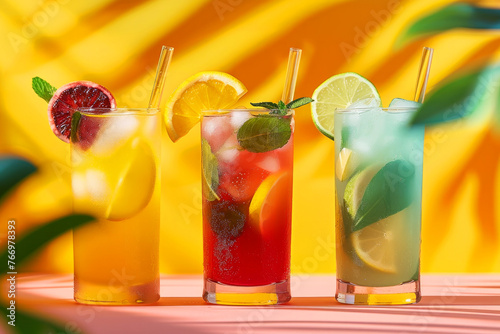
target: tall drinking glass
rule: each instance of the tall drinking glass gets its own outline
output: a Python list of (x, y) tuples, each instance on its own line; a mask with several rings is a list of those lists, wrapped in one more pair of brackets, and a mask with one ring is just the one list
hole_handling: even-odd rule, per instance
[(159, 235), (160, 213), (160, 165), (161, 117), (159, 109), (135, 109), (115, 108), (113, 109), (81, 109), (73, 115), (71, 140), (72, 184), (75, 211), (87, 213), (97, 217), (98, 221), (74, 230), (74, 298), (78, 303), (123, 305), (153, 303), (159, 299)]
[(203, 298), (209, 303), (236, 305), (282, 304), (290, 299), (290, 268), (293, 164), (293, 136), (294, 122), (292, 109), (283, 117), (265, 109), (237, 109), (204, 112), (201, 123), (203, 212), (204, 260), (204, 287)]
[(419, 263), (420, 251), (422, 173), (424, 127), (408, 127), (408, 122), (415, 112), (417, 108), (390, 108), (384, 109), (375, 107), (339, 110), (335, 111), (336, 199), (337, 284), (336, 298), (340, 302), (350, 304), (382, 305), (417, 303), (420, 299)]

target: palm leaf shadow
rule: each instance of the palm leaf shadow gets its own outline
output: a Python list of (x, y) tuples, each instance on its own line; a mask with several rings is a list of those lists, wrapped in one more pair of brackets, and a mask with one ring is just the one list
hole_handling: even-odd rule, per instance
[(499, 231), (495, 221), (500, 200), (495, 193), (495, 187), (498, 178), (497, 171), (500, 160), (500, 138), (490, 127), (485, 133), (474, 151), (457, 172), (438, 198), (437, 202), (428, 213), (428, 220), (438, 221), (442, 228), (442, 233), (429, 235), (427, 242), (433, 245), (433, 249), (438, 249), (440, 244), (444, 243), (444, 237), (451, 228), (452, 218), (449, 214), (459, 199), (461, 189), (471, 177), (475, 177), (478, 181), (479, 186), (477, 198), (475, 199), (473, 215), (476, 217), (478, 234), (474, 242), (472, 252), (468, 260), (466, 271), (491, 271), (494, 264), (490, 256), (484, 256), (490, 254), (496, 254), (498, 247)]

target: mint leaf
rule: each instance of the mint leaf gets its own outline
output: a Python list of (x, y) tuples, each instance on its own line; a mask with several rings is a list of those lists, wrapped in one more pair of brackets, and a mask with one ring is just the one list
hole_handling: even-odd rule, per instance
[(218, 162), (217, 158), (211, 149), (210, 145), (206, 139), (202, 138), (202, 167), (203, 173), (202, 173), (204, 182), (203, 183), (202, 188), (204, 196), (208, 201), (219, 200), (219, 197), (214, 189), (217, 189), (219, 184), (218, 166)]
[(279, 113), (281, 115), (286, 115), (287, 111), (287, 110), (286, 106), (284, 102), (280, 100), (278, 103)]
[(36, 94), (47, 102), (49, 102), (53, 95), (57, 89), (44, 80), (39, 77), (34, 77), (32, 80), (32, 87)]
[(302, 97), (288, 103), (286, 106), (287, 109), (295, 109), (310, 103), (314, 101), (312, 98), (306, 97)]
[(281, 147), (285, 145), (291, 137), (290, 118), (284, 118), (272, 116), (265, 117), (258, 117), (249, 119), (239, 128), (237, 135), (237, 139), (241, 147), (251, 152), (258, 153), (268, 152)]
[(252, 106), (257, 107), (262, 107), (268, 109), (279, 109), (278, 104), (271, 102), (259, 102), (257, 103), (250, 103)]
[(415, 168), (412, 164), (405, 160), (399, 159), (388, 163), (378, 171), (369, 183), (364, 193), (359, 207), (354, 220), (353, 232), (363, 228), (390, 216), (406, 208), (411, 204), (413, 197)]
[(71, 121), (71, 131), (70, 138), (72, 143), (76, 143), (80, 140), (79, 139), (77, 135), (78, 126), (81, 118), (81, 113), (77, 111), (75, 111), (72, 116)]

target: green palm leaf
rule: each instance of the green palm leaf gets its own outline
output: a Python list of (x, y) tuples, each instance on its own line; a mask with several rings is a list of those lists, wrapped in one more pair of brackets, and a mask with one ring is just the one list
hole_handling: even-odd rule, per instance
[(480, 29), (500, 29), (500, 9), (480, 7), (464, 3), (453, 3), (429, 14), (420, 18), (408, 27), (397, 39), (395, 46), (398, 49), (417, 39), (434, 34), (457, 28)]

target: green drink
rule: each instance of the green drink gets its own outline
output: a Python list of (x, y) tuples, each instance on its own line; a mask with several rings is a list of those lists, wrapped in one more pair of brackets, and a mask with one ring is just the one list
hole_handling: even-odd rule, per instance
[[(376, 305), (417, 303), (420, 299), (419, 267), (420, 245), (423, 150), (424, 128), (407, 126), (420, 104), (395, 98), (388, 108), (382, 108), (376, 89), (364, 78), (349, 73), (328, 79), (315, 93), (316, 103), (313, 107), (313, 117), (318, 128), (330, 138), (335, 138), (335, 190), (337, 261), (337, 300), (342, 303)], [(339, 94), (328, 100), (328, 92), (337, 92), (349, 98), (336, 104)], [(357, 93), (361, 98), (353, 98)], [(347, 90), (342, 92), (339, 87)]]
[(417, 108), (357, 108), (335, 110), (335, 138), (341, 139), (335, 141), (336, 169), (336, 230), (337, 252), (337, 299), (344, 303), (395, 304), (417, 302), (420, 297), (419, 290), (419, 271), (422, 171), (423, 142), (424, 132), (423, 128), (408, 128), (407, 123)]

